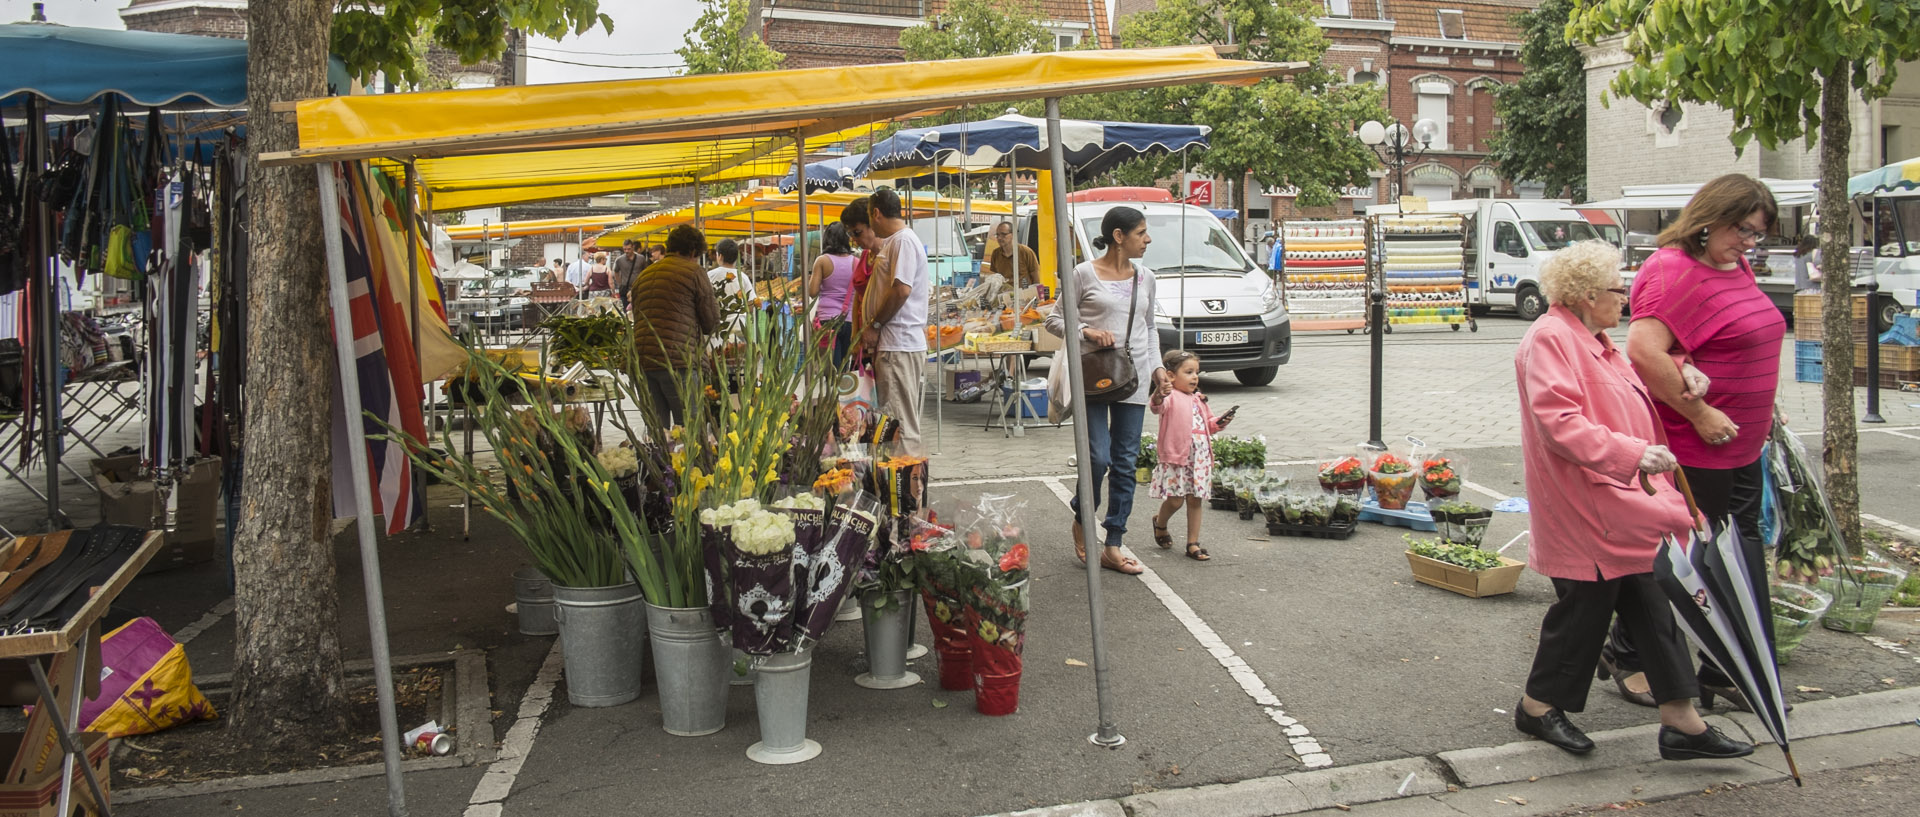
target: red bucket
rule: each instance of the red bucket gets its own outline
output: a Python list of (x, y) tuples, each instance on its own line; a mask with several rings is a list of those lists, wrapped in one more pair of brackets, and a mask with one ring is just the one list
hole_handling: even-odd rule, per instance
[(977, 673), (973, 676), (977, 711), (984, 715), (1001, 716), (1012, 714), (1018, 710), (1021, 672), (1017, 671), (1009, 674), (983, 674)]
[[(964, 610), (956, 603), (939, 601), (930, 593), (922, 593), (929, 626), (934, 636), (934, 649), (937, 656), (941, 688), (950, 691), (965, 691), (973, 688), (972, 669), (972, 645), (964, 625)], [(943, 605), (947, 618), (942, 620)]]

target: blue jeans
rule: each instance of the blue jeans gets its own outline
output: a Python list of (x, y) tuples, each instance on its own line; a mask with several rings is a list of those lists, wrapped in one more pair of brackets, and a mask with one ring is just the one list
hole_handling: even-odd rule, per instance
[[(1101, 524), (1107, 531), (1105, 544), (1110, 547), (1120, 547), (1132, 509), (1136, 483), (1136, 467), (1146, 406), (1123, 403), (1105, 403), (1076, 407), (1075, 412), (1087, 427), (1091, 461), (1089, 465), (1093, 481), (1092, 492), (1098, 507), (1103, 478), (1108, 483), (1107, 512)], [(1077, 519), (1079, 514), (1079, 494), (1077, 490), (1070, 505)]]

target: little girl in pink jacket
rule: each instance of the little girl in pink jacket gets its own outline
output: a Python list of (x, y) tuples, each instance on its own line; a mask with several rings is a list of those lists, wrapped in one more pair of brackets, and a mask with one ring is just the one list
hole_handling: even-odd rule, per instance
[(1164, 354), (1164, 368), (1171, 373), (1171, 389), (1154, 393), (1150, 409), (1160, 417), (1156, 451), (1157, 461), (1148, 490), (1151, 497), (1164, 499), (1153, 518), (1155, 543), (1163, 549), (1172, 549), (1173, 541), (1167, 526), (1173, 515), (1184, 503), (1187, 515), (1186, 556), (1198, 561), (1210, 560), (1210, 553), (1198, 543), (1205, 498), (1210, 494), (1214, 463), (1209, 439), (1229, 424), (1232, 415), (1215, 418), (1199, 391), (1200, 360), (1194, 352), (1175, 349)]

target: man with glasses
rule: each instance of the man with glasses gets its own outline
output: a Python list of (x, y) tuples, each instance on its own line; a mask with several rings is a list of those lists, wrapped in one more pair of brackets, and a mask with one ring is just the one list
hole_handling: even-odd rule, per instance
[(1016, 262), (1019, 273), (1018, 280), (1030, 285), (1036, 280), (1039, 261), (1037, 255), (1031, 248), (1015, 242), (1013, 224), (1003, 219), (994, 225), (992, 233), (994, 247), (987, 259), (987, 271), (1004, 276), (1010, 284), (1016, 280), (1015, 274)]

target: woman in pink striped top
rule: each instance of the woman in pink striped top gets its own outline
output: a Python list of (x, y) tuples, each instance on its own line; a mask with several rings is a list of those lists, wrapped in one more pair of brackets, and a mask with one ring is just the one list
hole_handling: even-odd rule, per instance
[[(1731, 518), (1739, 533), (1748, 571), (1765, 573), (1764, 553), (1758, 539), (1762, 450), (1777, 416), (1775, 400), (1785, 319), (1756, 282), (1745, 255), (1774, 228), (1778, 208), (1769, 188), (1751, 177), (1731, 173), (1708, 182), (1695, 194), (1677, 220), (1658, 236), (1662, 247), (1644, 263), (1633, 283), (1627, 349), (1629, 359), (1654, 398), (1671, 449), (1684, 470), (1700, 510), (1716, 526)], [(1626, 635), (1616, 623), (1613, 641), (1602, 658), (1602, 674), (1628, 672), (1619, 683), (1623, 697), (1636, 701), (1645, 686)], [(1710, 707), (1716, 693), (1744, 709), (1744, 703), (1717, 667), (1704, 661), (1700, 673), (1703, 701)], [(1707, 389), (1689, 388), (1676, 361), (1693, 365), (1709, 379)]]

